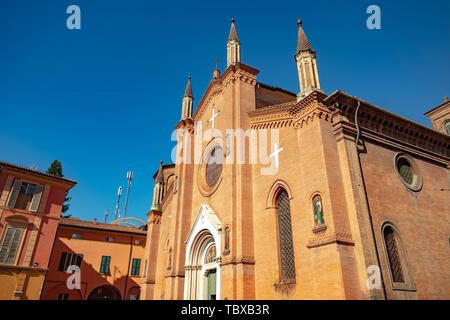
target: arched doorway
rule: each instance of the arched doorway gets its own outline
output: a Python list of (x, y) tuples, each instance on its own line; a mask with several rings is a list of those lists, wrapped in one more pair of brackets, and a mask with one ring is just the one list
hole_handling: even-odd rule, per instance
[(208, 205), (202, 205), (190, 233), (187, 241), (185, 273), (185, 291), (184, 298), (194, 300), (215, 300), (220, 299), (221, 278), (220, 263), (221, 259), (220, 254), (220, 246), (222, 225), (217, 217)]
[(119, 290), (113, 286), (111, 285), (104, 285), (98, 287), (91, 291), (89, 295), (87, 300), (121, 300), (121, 296)]

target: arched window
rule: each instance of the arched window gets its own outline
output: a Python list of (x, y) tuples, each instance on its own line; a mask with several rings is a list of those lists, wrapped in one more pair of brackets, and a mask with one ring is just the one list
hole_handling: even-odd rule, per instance
[(291, 219), (289, 195), (283, 188), (278, 194), (276, 201), (278, 224), (279, 244), (280, 274), (281, 280), (290, 280), (290, 282), (295, 281), (296, 276), (294, 254)]
[(396, 233), (392, 227), (388, 226), (384, 228), (384, 237), (386, 248), (388, 258), (393, 282), (404, 283), (405, 281), (402, 265), (399, 252), (397, 241), (398, 237)]
[(444, 123), (444, 127), (447, 135), (450, 135), (450, 120), (448, 120)]
[(230, 249), (230, 228), (228, 225), (225, 229), (225, 234), (224, 249), (225, 251), (229, 251)]
[(205, 263), (211, 263), (215, 261), (216, 255), (216, 246), (214, 245), (212, 245), (208, 250), (205, 257)]

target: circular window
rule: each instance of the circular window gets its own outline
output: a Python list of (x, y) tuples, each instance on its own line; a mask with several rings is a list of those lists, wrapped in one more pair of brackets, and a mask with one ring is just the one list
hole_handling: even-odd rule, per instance
[(221, 147), (219, 146), (215, 146), (211, 151), (208, 158), (206, 165), (206, 173), (205, 173), (207, 185), (211, 187), (217, 184), (218, 181), (221, 175), (223, 167), (223, 152)]
[(413, 191), (419, 191), (422, 186), (422, 179), (416, 164), (413, 158), (406, 154), (397, 154), (395, 163), (396, 171), (399, 175), (403, 184)]

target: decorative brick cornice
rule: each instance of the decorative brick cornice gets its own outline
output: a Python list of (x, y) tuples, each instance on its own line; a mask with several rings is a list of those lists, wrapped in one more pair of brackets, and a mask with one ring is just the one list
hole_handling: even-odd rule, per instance
[(322, 231), (319, 231), (314, 234), (313, 238), (309, 239), (307, 246), (309, 248), (313, 248), (322, 246), (334, 243), (352, 246), (355, 244), (352, 238), (352, 235), (350, 234), (339, 232), (326, 232), (326, 228)]
[(152, 210), (147, 213), (148, 220), (148, 224), (160, 224), (161, 222), (161, 218), (162, 212), (157, 210)]
[(398, 146), (402, 148), (407, 148), (425, 157), (443, 160), (448, 163), (450, 159), (450, 137), (444, 134), (385, 110), (360, 99), (349, 95), (337, 90), (323, 101), (329, 108), (332, 113), (332, 119), (336, 136), (341, 138), (345, 135), (352, 135), (356, 128), (354, 120), (358, 100), (360, 103), (360, 108), (358, 114), (358, 123), (361, 130), (361, 136), (379, 141), (380, 142)]
[(183, 129), (187, 130), (190, 134), (193, 134), (194, 132), (194, 120), (191, 118), (187, 118), (183, 120), (181, 120), (175, 127), (175, 129)]
[(215, 96), (222, 94), (224, 89), (231, 84), (237, 81), (245, 82), (256, 86), (256, 75), (260, 72), (256, 69), (241, 63), (237, 63), (236, 65), (230, 65), (220, 77), (219, 79), (212, 79), (208, 87), (198, 105), (193, 115), (193, 119), (197, 119), (201, 118), (207, 107)]
[(249, 112), (249, 124), (252, 129), (263, 129), (274, 128), (293, 127), (300, 128), (312, 122), (315, 118), (325, 120), (331, 122), (331, 112), (321, 101), (327, 96), (319, 91), (314, 91), (300, 101), (293, 101), (277, 105), (270, 106), (255, 110)]
[(230, 256), (228, 257), (223, 259), (222, 261), (224, 261), (219, 265), (224, 266), (232, 264), (235, 265), (239, 264), (252, 265), (256, 264), (253, 256), (240, 256), (238, 257), (234, 256)]

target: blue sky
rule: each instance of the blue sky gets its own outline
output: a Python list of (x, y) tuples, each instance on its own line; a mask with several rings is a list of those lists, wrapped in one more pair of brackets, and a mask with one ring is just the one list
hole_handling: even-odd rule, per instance
[[(297, 33), (297, 18), (301, 16), (306, 34), (317, 53), (318, 68), (322, 89), (329, 94), (338, 89), (425, 125), (430, 125), (424, 112), (442, 103), (442, 97), (450, 95), (449, 71), (450, 33), (450, 1), (320, 1), (141, 1), (59, 0), (51, 1), (16, 0), (0, 2), (0, 160), (26, 166), (36, 165), (43, 172), (55, 158), (61, 160), (65, 177), (76, 180), (79, 184), (71, 191), (72, 201), (69, 214), (85, 219), (102, 218), (106, 208), (113, 214), (118, 186), (126, 187), (126, 172), (133, 169), (135, 178), (132, 184), (127, 215), (144, 219), (151, 205), (153, 188), (152, 176), (159, 167), (159, 161), (170, 162), (170, 153), (175, 143), (169, 139), (181, 113), (181, 100), (186, 84), (188, 73), (192, 73), (192, 83), (196, 107), (212, 76), (215, 59), (219, 57), (219, 67), (223, 72), (226, 65), (226, 45), (231, 17), (235, 17), (237, 31), (241, 41), (242, 62), (260, 70), (259, 81), (295, 92), (299, 90), (294, 57)], [(66, 26), (66, 8), (73, 3), (81, 8), (81, 30), (68, 30)], [(368, 30), (366, 8), (373, 3), (381, 8), (381, 30)]]

